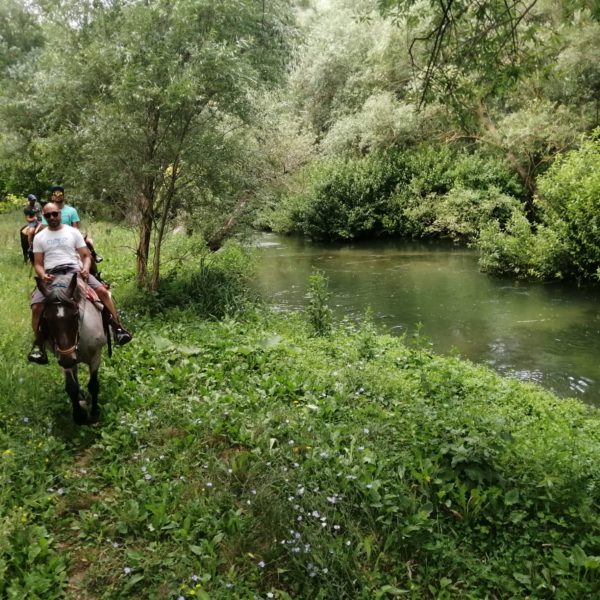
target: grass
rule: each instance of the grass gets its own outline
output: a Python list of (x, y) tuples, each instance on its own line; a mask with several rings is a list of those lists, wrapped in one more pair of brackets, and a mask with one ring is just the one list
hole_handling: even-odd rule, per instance
[[(188, 270), (170, 276), (167, 291), (135, 308), (130, 256), (123, 250), (131, 233), (98, 225), (94, 236), (136, 337), (101, 367), (102, 426), (95, 428), (73, 427), (58, 367), (30, 365), (24, 360), (30, 338), (26, 294), (31, 282), (20, 260), (9, 219), (0, 226), (2, 294), (0, 389), (0, 596), (11, 598), (187, 598), (592, 598), (600, 593), (599, 475), (600, 421), (596, 410), (457, 359), (430, 355), (425, 344), (377, 335), (369, 322), (356, 331), (338, 329), (317, 337), (303, 316), (275, 316), (251, 307), (239, 300), (242, 259), (236, 250), (208, 260), (204, 280), (193, 279)], [(219, 288), (219, 280), (231, 307), (217, 318), (199, 318), (216, 310), (202, 294)], [(185, 299), (186, 309), (174, 307), (174, 289)], [(187, 242), (173, 238), (177, 257)]]

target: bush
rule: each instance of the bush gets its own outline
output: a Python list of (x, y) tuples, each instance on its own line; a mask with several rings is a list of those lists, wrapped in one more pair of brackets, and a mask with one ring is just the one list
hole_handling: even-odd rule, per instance
[(566, 251), (563, 243), (555, 230), (540, 224), (535, 232), (522, 210), (514, 208), (505, 228), (498, 220), (491, 221), (482, 228), (477, 242), (480, 253), (479, 263), (482, 270), (490, 273), (542, 280), (563, 278), (566, 268)]
[(433, 222), (425, 229), (426, 233), (444, 237), (449, 237), (455, 240), (471, 240), (477, 237), (482, 228), (492, 221), (496, 221), (502, 229), (509, 220), (514, 211), (520, 208), (519, 202), (513, 197), (502, 193), (496, 188), (478, 190), (459, 187), (454, 187), (446, 195), (439, 199), (435, 206)]
[(314, 332), (318, 336), (324, 336), (330, 333), (332, 329), (333, 315), (332, 311), (328, 304), (328, 301), (331, 295), (328, 289), (328, 279), (322, 271), (314, 270), (309, 279), (309, 287), (307, 295), (309, 301), (306, 309), (306, 313), (310, 324)]
[(351, 239), (380, 234), (384, 231), (383, 221), (387, 208), (387, 200), (398, 185), (405, 179), (406, 171), (401, 155), (390, 153), (379, 155), (372, 155), (365, 158), (327, 161), (312, 168), (307, 188), (298, 198), (290, 198), (290, 204), (296, 208), (291, 211), (292, 220), (300, 232), (313, 239)]
[(156, 314), (168, 309), (175, 308), (190, 309), (200, 317), (217, 318), (243, 311), (246, 307), (254, 302), (255, 293), (251, 291), (250, 282), (253, 272), (253, 258), (249, 251), (234, 243), (228, 243), (217, 253), (201, 252), (193, 259), (179, 265), (168, 272), (161, 280), (159, 290), (153, 295), (139, 291), (132, 291), (120, 302), (124, 307), (141, 313)]
[(598, 277), (600, 265), (600, 139), (597, 137), (583, 143), (581, 148), (558, 158), (545, 175), (539, 178), (538, 185), (541, 197), (538, 201), (542, 223), (534, 230), (522, 211), (514, 210), (506, 226), (497, 221), (492, 221), (482, 229), (478, 242), (481, 253), (480, 264), (483, 270), (499, 274), (508, 274), (537, 279), (548, 279), (567, 278), (589, 279)]
[(539, 179), (538, 184), (548, 226), (554, 229), (564, 245), (568, 256), (568, 270), (571, 275), (581, 278), (590, 278), (595, 276), (600, 266), (600, 129), (593, 138), (583, 143), (581, 148), (558, 158), (545, 175)]
[(25, 201), (14, 195), (10, 194), (4, 198), (0, 199), (0, 214), (2, 214), (14, 211), (23, 207), (25, 203)]
[(492, 156), (455, 150), (447, 145), (433, 146), (429, 145), (407, 151), (393, 151), (343, 160), (328, 160), (312, 165), (306, 173), (302, 191), (285, 198), (279, 207), (269, 214), (268, 221), (275, 231), (285, 232), (296, 231), (314, 239), (350, 239), (388, 235), (407, 237), (440, 236), (467, 239), (475, 237), (483, 223), (492, 218), (498, 218), (502, 223), (506, 221), (515, 202), (511, 196), (522, 196), (522, 189), (503, 162)]

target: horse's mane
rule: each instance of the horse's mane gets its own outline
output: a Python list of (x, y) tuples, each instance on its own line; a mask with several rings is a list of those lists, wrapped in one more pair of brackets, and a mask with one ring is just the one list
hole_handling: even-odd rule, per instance
[(53, 281), (47, 286), (47, 294), (44, 300), (45, 303), (63, 303), (78, 304), (81, 297), (81, 291), (79, 285), (75, 285), (75, 290), (72, 298), (67, 295), (67, 291), (72, 281), (73, 274), (66, 274), (64, 275), (57, 275)]

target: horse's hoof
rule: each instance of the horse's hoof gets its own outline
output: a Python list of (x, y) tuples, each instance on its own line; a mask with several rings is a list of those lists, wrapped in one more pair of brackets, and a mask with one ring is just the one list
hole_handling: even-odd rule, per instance
[(92, 410), (89, 417), (89, 424), (92, 425), (98, 424), (100, 421), (100, 411), (101, 410), (97, 409), (96, 410)]

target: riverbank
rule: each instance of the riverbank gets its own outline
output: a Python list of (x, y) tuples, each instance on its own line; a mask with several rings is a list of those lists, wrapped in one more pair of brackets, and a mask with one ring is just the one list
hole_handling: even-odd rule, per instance
[(422, 241), (386, 240), (322, 244), (295, 237), (264, 233), (255, 237), (254, 242), (257, 248), (256, 285), (275, 308), (286, 311), (301, 310), (306, 304), (306, 289), (309, 276), (314, 268), (322, 270), (329, 280), (330, 302), (337, 321), (350, 320), (359, 321), (369, 308), (379, 331), (396, 335), (412, 335), (420, 322), (422, 334), (429, 337), (434, 351), (441, 354), (454, 354), (491, 367), (501, 374), (538, 383), (564, 397), (574, 397), (600, 407), (600, 286), (591, 284), (577, 286), (568, 282), (541, 283), (494, 277), (479, 271), (476, 250), (437, 240)]
[[(597, 411), (573, 400), (561, 400), (535, 386), (501, 378), (485, 368), (431, 354), (419, 338), (408, 340), (376, 335), (369, 324), (316, 338), (302, 316), (276, 316), (257, 309), (218, 320), (200, 319), (191, 308), (142, 317), (131, 308), (126, 314), (136, 333), (135, 340), (104, 363), (101, 373), (103, 420), (99, 428), (74, 428), (57, 367), (30, 365), (24, 359), (29, 337), (25, 296), (29, 281), (6, 223), (0, 227), (3, 306), (0, 377), (1, 492), (0, 593), (10, 598), (371, 598), (594, 597), (599, 591), (600, 556), (597, 467), (600, 456), (600, 421)], [(127, 233), (118, 231), (98, 241), (122, 301), (130, 274), (124, 247)]]

